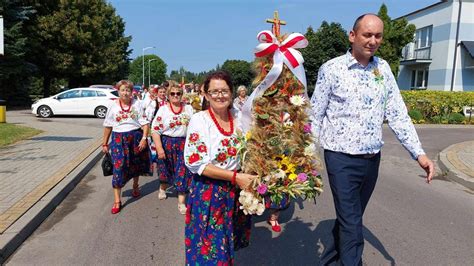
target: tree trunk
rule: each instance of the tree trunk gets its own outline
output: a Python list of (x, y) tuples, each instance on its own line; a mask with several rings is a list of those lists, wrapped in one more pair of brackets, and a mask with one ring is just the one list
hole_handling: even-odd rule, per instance
[(70, 77), (68, 82), (69, 88), (88, 87), (84, 85), (84, 83), (81, 78), (74, 77)]
[(50, 96), (51, 77), (48, 76), (44, 76), (43, 79), (43, 95), (45, 98)]

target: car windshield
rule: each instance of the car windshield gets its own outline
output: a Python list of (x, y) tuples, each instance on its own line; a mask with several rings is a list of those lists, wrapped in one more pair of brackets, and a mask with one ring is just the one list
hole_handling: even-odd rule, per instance
[(59, 99), (76, 98), (81, 96), (80, 91), (78, 90), (73, 90), (71, 91), (67, 91), (59, 95), (58, 96)]
[(96, 91), (92, 90), (82, 90), (82, 97), (95, 97), (97, 96)]
[(117, 90), (113, 90), (115, 91), (111, 91), (110, 93), (118, 97), (119, 97), (118, 92)]

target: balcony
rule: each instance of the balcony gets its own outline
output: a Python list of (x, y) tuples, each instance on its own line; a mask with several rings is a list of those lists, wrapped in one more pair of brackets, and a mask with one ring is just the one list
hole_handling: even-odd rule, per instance
[(428, 64), (432, 63), (431, 54), (431, 47), (415, 48), (415, 43), (409, 43), (409, 44), (405, 46), (402, 50), (402, 58), (400, 62), (401, 65)]

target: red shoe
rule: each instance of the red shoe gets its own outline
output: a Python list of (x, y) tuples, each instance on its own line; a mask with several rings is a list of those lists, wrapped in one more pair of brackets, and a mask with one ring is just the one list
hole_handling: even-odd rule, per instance
[[(119, 202), (115, 202), (111, 210), (112, 215), (113, 214), (116, 214), (120, 212), (122, 206), (120, 200)], [(119, 207), (116, 207), (117, 206)]]
[(137, 186), (133, 186), (132, 196), (135, 198), (137, 198), (141, 195), (139, 189), (138, 184)]
[[(275, 232), (281, 232), (281, 227), (278, 222), (277, 220), (273, 220), (269, 219), (267, 222), (271, 227), (271, 229)], [(274, 224), (271, 223), (273, 222)]]

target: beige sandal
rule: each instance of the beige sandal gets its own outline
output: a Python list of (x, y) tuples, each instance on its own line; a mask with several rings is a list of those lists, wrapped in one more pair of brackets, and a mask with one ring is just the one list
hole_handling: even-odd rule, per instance
[(178, 208), (179, 212), (183, 215), (187, 214), (186, 213), (187, 208), (185, 204), (179, 203), (178, 204)]
[(161, 189), (160, 189), (159, 190), (158, 198), (161, 200), (163, 200), (167, 198), (166, 191)]

